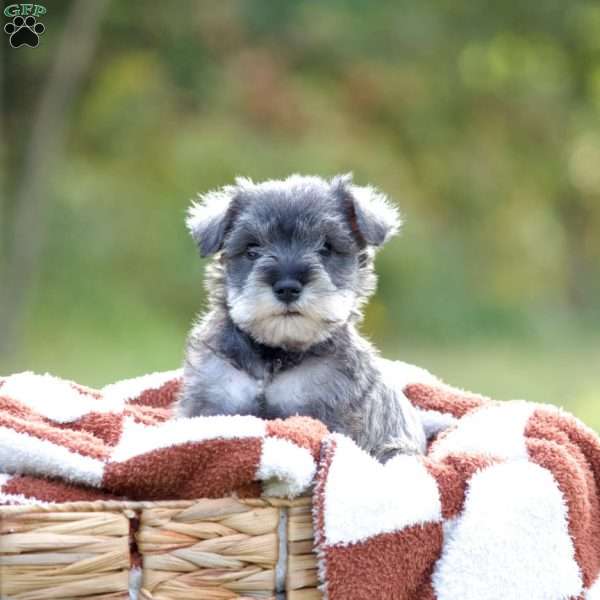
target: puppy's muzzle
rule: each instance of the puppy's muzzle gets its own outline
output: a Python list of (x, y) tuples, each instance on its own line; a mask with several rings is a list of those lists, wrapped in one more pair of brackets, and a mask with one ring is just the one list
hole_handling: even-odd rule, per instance
[(300, 296), (302, 292), (303, 287), (299, 280), (289, 278), (285, 278), (279, 280), (273, 284), (273, 291), (278, 300), (286, 304), (289, 304), (297, 300)]

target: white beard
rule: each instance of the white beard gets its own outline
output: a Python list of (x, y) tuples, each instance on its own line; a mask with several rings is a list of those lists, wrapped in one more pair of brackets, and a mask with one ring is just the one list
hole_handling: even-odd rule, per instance
[(303, 290), (299, 300), (288, 306), (277, 300), (271, 287), (257, 280), (251, 276), (242, 290), (238, 292), (228, 290), (227, 301), (231, 318), (244, 331), (249, 334), (258, 342), (271, 346), (302, 350), (327, 339), (333, 330), (348, 320), (356, 304), (356, 298), (353, 292), (336, 288), (328, 277), (321, 276), (307, 285)]

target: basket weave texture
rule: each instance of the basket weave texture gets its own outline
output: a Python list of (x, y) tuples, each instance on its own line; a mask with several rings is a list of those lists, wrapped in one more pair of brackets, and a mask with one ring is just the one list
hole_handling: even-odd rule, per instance
[(252, 499), (225, 498), (162, 502), (77, 502), (53, 505), (0, 507), (0, 599), (5, 600), (43, 600), (48, 599), (127, 600), (131, 565), (141, 561), (142, 573), (140, 600), (218, 600), (285, 597), (289, 600), (320, 600), (322, 596), (318, 589), (316, 557), (314, 553), (310, 499), (302, 498), (292, 501), (270, 498)]

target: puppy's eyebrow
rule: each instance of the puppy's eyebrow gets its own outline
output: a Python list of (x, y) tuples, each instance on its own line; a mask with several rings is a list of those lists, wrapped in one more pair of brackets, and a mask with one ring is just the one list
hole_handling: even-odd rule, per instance
[(256, 234), (244, 227), (235, 228), (227, 239), (225, 245), (225, 251), (227, 255), (233, 256), (244, 251), (249, 245), (257, 245), (261, 243)]

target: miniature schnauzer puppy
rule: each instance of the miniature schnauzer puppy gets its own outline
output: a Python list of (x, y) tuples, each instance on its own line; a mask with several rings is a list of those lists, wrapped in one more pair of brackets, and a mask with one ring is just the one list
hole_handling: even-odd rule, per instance
[(351, 175), (339, 176), (329, 181), (316, 177), (294, 175), (284, 180), (256, 183), (238, 177), (235, 184), (206, 194), (189, 209), (187, 225), (203, 256), (215, 255), (205, 277), (211, 307), (189, 334), (182, 389), (175, 413), (179, 416), (250, 414), (268, 419), (300, 415), (315, 417), (332, 431), (346, 434), (372, 455), (384, 462), (397, 453), (423, 453), (426, 437), (415, 410), (403, 394), (395, 370), (397, 364), (380, 358), (371, 344), (356, 331), (363, 304), (374, 291), (376, 282), (373, 264), (375, 251), (397, 231), (400, 222), (396, 211), (379, 190), (353, 184)]

